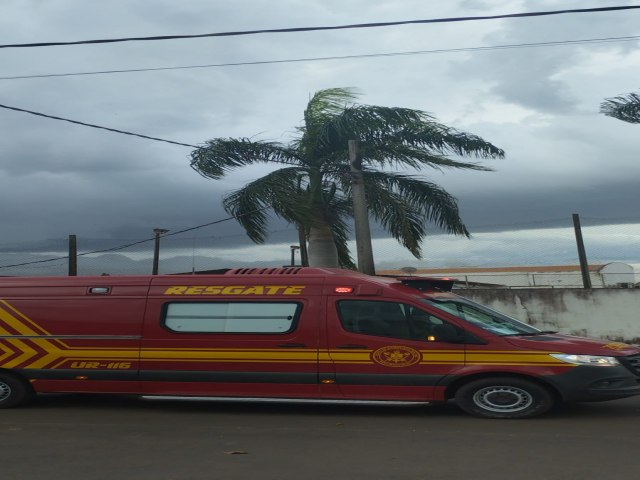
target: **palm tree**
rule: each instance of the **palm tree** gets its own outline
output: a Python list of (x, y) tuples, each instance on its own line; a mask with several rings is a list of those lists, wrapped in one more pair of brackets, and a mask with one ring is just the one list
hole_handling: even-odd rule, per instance
[(458, 131), (438, 123), (428, 114), (419, 110), (353, 104), (356, 92), (348, 88), (332, 88), (316, 92), (306, 106), (303, 125), (297, 128), (297, 137), (289, 144), (238, 138), (215, 138), (191, 153), (191, 166), (206, 178), (219, 179), (232, 169), (263, 163), (277, 165), (281, 167), (223, 197), (223, 206), (228, 213), (236, 217), (254, 243), (263, 243), (267, 237), (268, 211), (298, 227), (302, 237), (309, 240), (309, 264), (313, 266), (338, 266), (354, 268), (347, 244), (349, 233), (348, 221), (352, 214), (350, 197), (351, 185), (348, 157), (348, 139), (360, 140), (366, 195), (371, 216), (417, 258), (421, 258), (420, 244), (426, 234), (425, 223), (431, 222), (451, 234), (470, 236), (460, 217), (456, 199), (436, 184), (407, 173), (382, 171), (389, 166), (419, 171), (427, 167), (439, 169), (451, 168), (489, 171), (487, 167), (454, 159), (450, 155), (483, 158), (502, 158), (505, 152), (477, 136)]
[(600, 105), (600, 111), (606, 115), (630, 123), (640, 123), (640, 95), (635, 93), (630, 93), (625, 96), (620, 96), (607, 99)]

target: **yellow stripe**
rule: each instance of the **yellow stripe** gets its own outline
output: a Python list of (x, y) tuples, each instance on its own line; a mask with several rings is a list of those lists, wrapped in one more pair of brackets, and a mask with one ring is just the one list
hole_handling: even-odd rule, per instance
[(21, 354), (17, 357), (12, 360), (5, 363), (2, 367), (9, 369), (21, 364), (40, 353), (35, 350), (27, 345), (26, 343), (19, 340), (7, 340), (7, 342), (14, 346)]
[(332, 362), (322, 362), (320, 363), (333, 364), (340, 364), (359, 365), (365, 365), (363, 364), (370, 365), (374, 365), (376, 364), (372, 361), (336, 361)]
[[(161, 361), (198, 362), (280, 363), (285, 362), (302, 363), (372, 364), (371, 356), (373, 349), (347, 350), (278, 349), (206, 348), (182, 348), (178, 349), (156, 348), (147, 348), (140, 350), (134, 347), (113, 348), (109, 347), (71, 347), (59, 340), (37, 339), (29, 340), (47, 353), (30, 364), (25, 368), (43, 368), (55, 362), (54, 368), (70, 360), (100, 360), (109, 361), (120, 360), (135, 361), (140, 360), (157, 362)], [(471, 365), (535, 366), (554, 366), (571, 367), (571, 365), (549, 356), (550, 352), (482, 350), (449, 349), (451, 350), (420, 350), (422, 365), (463, 364)], [(6, 308), (0, 308), (0, 320), (22, 335), (52, 335), (2, 299), (0, 300), (0, 304)], [(5, 368), (12, 368), (28, 361), (40, 353), (22, 339), (16, 338), (0, 343), (0, 362), (14, 355), (19, 354), (16, 358), (1, 365)], [(9, 331), (0, 327), (0, 334), (10, 336)], [(132, 353), (140, 354), (139, 358)]]
[[(58, 368), (65, 363), (73, 361), (101, 361), (110, 362), (115, 361), (109, 357), (102, 358), (96, 357), (88, 358), (84, 358), (68, 357), (62, 359), (58, 362), (48, 367), (48, 369), (54, 369)], [(125, 361), (136, 362), (139, 360), (136, 356), (131, 358), (120, 358), (116, 361)], [(116, 368), (112, 370), (117, 370)]]
[[(5, 310), (0, 308), (0, 319), (4, 320), (7, 324), (19, 332), (23, 335), (43, 335), (52, 336), (49, 332), (45, 330), (39, 325), (27, 317), (7, 302), (0, 299), (0, 303), (7, 307), (11, 312)], [(34, 329), (31, 329), (21, 321), (18, 317), (32, 325)], [(64, 343), (58, 340), (53, 341), (65, 347)], [(12, 311), (16, 316), (12, 315)]]
[(274, 352), (278, 351), (283, 352), (293, 352), (291, 353), (301, 352), (305, 353), (310, 351), (317, 352), (321, 350), (317, 350), (308, 348), (297, 349), (289, 348), (283, 349), (285, 348), (190, 348), (180, 347), (179, 349), (165, 348), (167, 347), (161, 348), (143, 348), (142, 350), (146, 352), (153, 352), (176, 351), (175, 350), (193, 352), (248, 352)]
[[(23, 323), (15, 317), (5, 310), (0, 308), (0, 318), (4, 323), (17, 331), (22, 335), (40, 335), (41, 333), (29, 328)], [(8, 331), (6, 334), (11, 335)]]
[(422, 361), (435, 360), (439, 360), (456, 361), (459, 363), (463, 363), (465, 359), (464, 352), (452, 353), (446, 353), (432, 352), (426, 353), (422, 352)]
[(329, 356), (329, 359), (340, 362), (349, 361), (366, 361), (370, 360), (370, 353), (360, 353), (354, 352), (350, 352), (331, 353)]
[(270, 351), (266, 350), (256, 352), (251, 350), (241, 351), (222, 351), (213, 349), (205, 351), (173, 350), (152, 351), (147, 351), (146, 349), (141, 351), (141, 360), (154, 359), (158, 359), (167, 360), (180, 358), (197, 360), (202, 359), (233, 360), (242, 359), (255, 361), (284, 360), (317, 360), (318, 352), (314, 350), (309, 350), (305, 352), (296, 352), (277, 350)]
[(7, 342), (0, 341), (0, 365), (2, 365), (2, 361), (12, 356), (17, 352), (13, 351), (6, 343)]
[(533, 352), (490, 352), (484, 353), (470, 352), (467, 356), (466, 363), (470, 365), (496, 365), (500, 364), (509, 365), (548, 365), (567, 366), (568, 364), (559, 360), (555, 359), (549, 355), (549, 352), (531, 353)]
[(491, 361), (485, 361), (483, 362), (467, 362), (466, 365), (473, 366), (473, 365), (490, 366), (540, 366), (563, 367), (572, 367), (577, 366), (563, 362), (525, 362), (511, 361), (507, 362)]
[[(17, 339), (7, 339), (7, 343), (10, 343), (22, 353), (16, 358), (2, 365), (5, 368), (12, 368), (25, 362), (40, 353), (30, 347), (23, 340)], [(0, 308), (0, 320), (14, 329), (23, 335), (41, 335), (43, 332), (48, 335), (42, 328), (39, 332), (30, 328), (23, 323), (4, 309)], [(33, 368), (38, 368), (57, 358), (52, 352), (60, 351), (50, 341), (42, 339), (33, 339), (32, 342), (48, 353), (43, 357), (41, 357), (26, 367)], [(22, 317), (29, 321), (29, 320), (12, 307), (5, 300), (0, 302)], [(13, 335), (6, 330), (0, 327), (0, 333), (4, 335)]]
[(538, 350), (534, 351), (526, 350), (466, 350), (467, 355), (473, 355), (480, 354), (478, 355), (488, 354), (493, 354), (502, 355), (506, 354), (513, 355), (547, 355), (553, 353), (561, 353), (556, 351), (548, 351)]
[[(262, 360), (258, 361), (251, 359), (199, 359), (177, 358), (172, 358), (170, 362), (195, 363), (193, 362), (202, 363), (280, 363), (293, 364), (291, 363), (300, 364), (318, 364), (317, 360), (298, 360), (294, 361), (287, 359), (280, 359)], [(167, 359), (159, 358), (155, 359), (145, 359), (144, 362), (160, 362), (167, 361)]]

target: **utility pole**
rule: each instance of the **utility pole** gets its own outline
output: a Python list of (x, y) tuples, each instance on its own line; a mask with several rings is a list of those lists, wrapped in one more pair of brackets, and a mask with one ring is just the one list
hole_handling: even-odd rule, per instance
[(375, 275), (375, 270), (373, 256), (367, 204), (366, 200), (364, 179), (362, 171), (362, 160), (359, 149), (359, 142), (356, 140), (349, 140), (348, 145), (351, 175), (352, 195), (355, 228), (358, 271), (370, 275)]
[(290, 266), (295, 266), (295, 252), (296, 250), (300, 250), (301, 247), (298, 245), (292, 245), (290, 246), (291, 252), (291, 257)]
[(574, 228), (576, 239), (579, 258), (582, 277), (583, 281), (583, 285), (585, 289), (591, 289), (592, 287), (584, 244), (582, 234), (579, 215), (577, 214), (572, 214), (573, 220)]
[(159, 228), (153, 229), (155, 236), (154, 249), (153, 264), (152, 275), (158, 275), (159, 267), (160, 238), (160, 236), (165, 234), (169, 232), (169, 230)]
[(307, 240), (304, 228), (298, 225), (298, 232), (300, 252), (300, 260), (301, 266), (305, 267), (309, 266), (308, 254), (307, 249)]
[(76, 235), (69, 235), (69, 243), (68, 266), (68, 276), (77, 276), (77, 239)]

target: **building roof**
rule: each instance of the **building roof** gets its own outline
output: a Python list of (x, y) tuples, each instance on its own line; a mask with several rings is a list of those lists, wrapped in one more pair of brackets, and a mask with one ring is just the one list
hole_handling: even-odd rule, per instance
[[(443, 268), (431, 268), (433, 269), (420, 268), (410, 274), (414, 275), (438, 274), (477, 273), (503, 273), (507, 272), (516, 273), (546, 273), (569, 272), (581, 272), (580, 265), (557, 265), (555, 266), (519, 266), (497, 267), (465, 267)], [(406, 275), (409, 273), (398, 269), (386, 270), (376, 272), (382, 275)], [(589, 272), (599, 272), (606, 264), (589, 265)]]

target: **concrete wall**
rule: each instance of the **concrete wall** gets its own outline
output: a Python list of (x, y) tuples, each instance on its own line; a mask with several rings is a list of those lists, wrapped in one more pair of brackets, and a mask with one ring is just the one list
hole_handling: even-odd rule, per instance
[(455, 293), (485, 305), (544, 330), (556, 330), (562, 333), (621, 341), (640, 345), (640, 289), (611, 289), (601, 288), (592, 290), (578, 289), (456, 289)]

